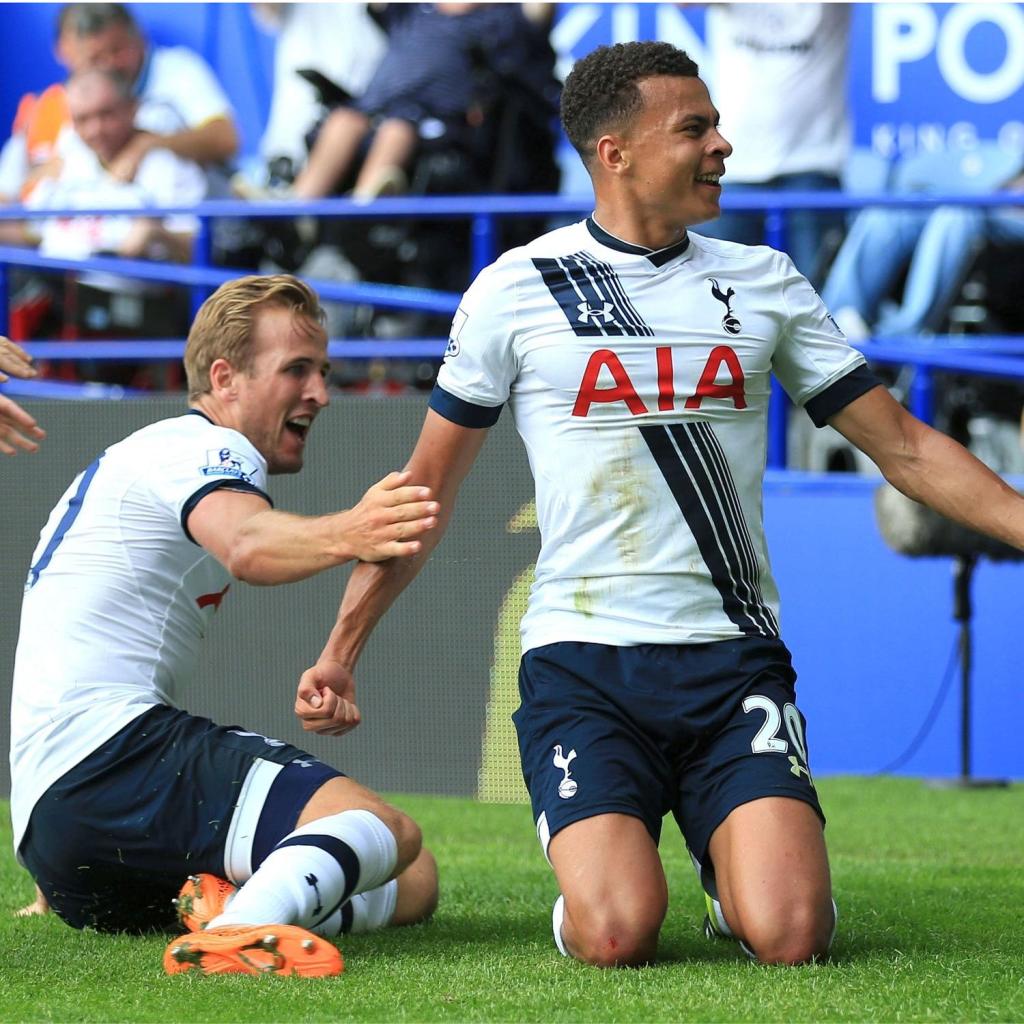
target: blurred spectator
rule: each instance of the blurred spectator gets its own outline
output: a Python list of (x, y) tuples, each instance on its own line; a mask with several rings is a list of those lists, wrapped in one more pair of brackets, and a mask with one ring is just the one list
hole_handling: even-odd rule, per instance
[[(133, 181), (123, 182), (109, 170), (140, 132), (134, 121), (137, 103), (125, 80), (109, 71), (91, 70), (77, 74), (67, 83), (67, 99), (73, 127), (74, 146), (63, 146), (60, 175), (41, 179), (25, 205), (36, 209), (65, 208), (143, 207), (166, 205), (190, 206), (204, 198), (207, 179), (198, 165), (162, 148), (149, 149), (142, 158)], [(104, 337), (174, 337), (187, 327), (187, 300), (183, 292), (164, 285), (145, 283), (104, 272), (91, 271), (67, 277), (56, 290), (42, 285), (38, 274), (27, 274), (12, 306), (12, 325), (22, 337), (55, 317), (61, 337), (73, 338), (95, 331)], [(91, 214), (3, 225), (4, 231), (21, 233), (8, 241), (39, 245), (42, 255), (75, 260), (101, 254), (142, 259), (188, 261), (198, 223), (193, 216), (174, 215), (165, 217)], [(81, 365), (86, 378), (139, 387), (153, 386), (153, 372), (134, 364)], [(175, 367), (163, 383), (171, 387), (177, 380)]]
[[(95, 70), (77, 73), (67, 84), (67, 102), (77, 143), (65, 149), (59, 176), (42, 180), (30, 196), (27, 205), (37, 209), (68, 207), (94, 208), (163, 205), (192, 205), (205, 197), (206, 179), (198, 165), (164, 148), (147, 148), (131, 182), (122, 181), (112, 172), (124, 152), (133, 146), (142, 132), (134, 125), (137, 103), (124, 79), (112, 72)], [(42, 254), (77, 259), (100, 253), (112, 253), (129, 258), (188, 260), (197, 224), (194, 217), (81, 216), (51, 218), (40, 223), (37, 239), (33, 228), (24, 229), (26, 242), (38, 241)]]
[[(1024, 248), (1024, 207), (942, 206), (932, 209), (871, 208), (860, 211), (834, 261), (821, 295), (849, 339), (862, 341), (871, 335), (897, 335), (940, 331), (944, 326), (951, 306), (971, 266), (986, 243)], [(949, 191), (974, 191), (988, 183), (987, 192), (998, 185), (1005, 191), (1024, 192), (1020, 154), (991, 147), (979, 153), (938, 153), (916, 163), (933, 167)], [(901, 298), (894, 304), (883, 303), (907, 270)], [(961, 164), (965, 169), (963, 176), (956, 171)], [(976, 163), (976, 174), (969, 173)]]
[(321, 119), (324, 110), (317, 90), (301, 72), (316, 72), (351, 96), (358, 97), (364, 92), (387, 48), (386, 36), (362, 3), (258, 3), (252, 5), (257, 21), (277, 34), (274, 62), (273, 94), (267, 125), (260, 143), (260, 151), (274, 178), (290, 181), (307, 160), (307, 136)]
[[(725, 195), (764, 190), (792, 191), (838, 189), (850, 142), (846, 79), (850, 10), (847, 4), (817, 3), (730, 3), (710, 5), (707, 14), (708, 83), (721, 115), (722, 132), (735, 149), (726, 166)], [(798, 269), (813, 282), (821, 277), (823, 239), (828, 230), (842, 231), (842, 215), (796, 210), (786, 216), (786, 247)], [(754, 245), (764, 242), (764, 214), (725, 213), (716, 222), (698, 227), (701, 234)]]
[(64, 84), (53, 84), (39, 94), (27, 93), (21, 97), (12, 127), (11, 135), (0, 151), (0, 202), (16, 203), (24, 200), (29, 194), (43, 168), (54, 158), (56, 145), (62, 130), (69, 122)]
[[(439, 3), (435, 4), (389, 4), (381, 14), (388, 36), (388, 50), (362, 97), (335, 109), (325, 120), (305, 168), (295, 181), (294, 195), (305, 200), (329, 195), (352, 182), (353, 196), (364, 199), (405, 190), (416, 153), (425, 145), (472, 150), (472, 121), (479, 113), (479, 81), (488, 72), (496, 77), (499, 89), (506, 90), (511, 83), (529, 94), (537, 116), (543, 118), (553, 100), (553, 55), (541, 29), (530, 22), (518, 4)], [(526, 154), (528, 159), (543, 160), (543, 152)]]
[(58, 52), (73, 74), (90, 68), (115, 72), (128, 81), (139, 102), (135, 121), (140, 130), (107, 170), (122, 181), (132, 181), (148, 151), (159, 148), (204, 165), (222, 164), (232, 159), (238, 151), (238, 136), (229, 102), (213, 71), (196, 53), (185, 47), (149, 47), (131, 14), (124, 5), (111, 3), (71, 3), (60, 11)]

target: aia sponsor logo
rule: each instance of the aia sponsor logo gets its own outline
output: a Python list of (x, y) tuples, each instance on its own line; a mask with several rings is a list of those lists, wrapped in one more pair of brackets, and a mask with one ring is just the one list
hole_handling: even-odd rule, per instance
[[(593, 404), (623, 402), (632, 415), (644, 415), (652, 411), (643, 400), (618, 354), (610, 349), (599, 349), (591, 354), (584, 371), (572, 412), (575, 417), (588, 417)], [(736, 352), (730, 346), (720, 345), (711, 349), (695, 387), (685, 400), (684, 409), (699, 410), (704, 399), (732, 400), (735, 409), (747, 408), (744, 389), (745, 376)], [(657, 412), (675, 411), (677, 397), (672, 347), (660, 346), (654, 350), (657, 393)], [(598, 387), (602, 373), (611, 378), (612, 386)]]

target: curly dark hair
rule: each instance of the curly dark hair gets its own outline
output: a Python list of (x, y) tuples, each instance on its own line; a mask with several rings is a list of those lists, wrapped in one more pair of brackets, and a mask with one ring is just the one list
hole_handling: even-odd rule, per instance
[(654, 76), (698, 77), (698, 66), (687, 54), (669, 43), (648, 41), (622, 43), (599, 47), (577, 62), (566, 79), (561, 98), (561, 120), (566, 135), (587, 166), (593, 156), (593, 145), (604, 131), (621, 128), (642, 108), (642, 96), (637, 86), (640, 80)]

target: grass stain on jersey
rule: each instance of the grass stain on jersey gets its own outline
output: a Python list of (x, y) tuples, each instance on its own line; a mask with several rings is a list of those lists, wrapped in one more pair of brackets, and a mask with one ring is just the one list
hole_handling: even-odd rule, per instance
[(589, 490), (591, 496), (609, 505), (617, 525), (615, 540), (620, 560), (627, 566), (636, 566), (640, 562), (644, 543), (646, 539), (646, 521), (650, 508), (644, 475), (635, 468), (632, 448), (625, 442), (622, 451), (610, 459), (591, 480)]
[(574, 609), (581, 614), (590, 618), (593, 614), (594, 596), (591, 590), (592, 579), (588, 577), (583, 577), (579, 579), (574, 595)]

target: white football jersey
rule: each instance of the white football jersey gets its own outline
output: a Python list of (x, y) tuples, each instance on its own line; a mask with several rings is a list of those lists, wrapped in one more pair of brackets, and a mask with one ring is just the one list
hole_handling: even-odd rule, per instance
[(533, 471), (542, 544), (522, 633), (524, 650), (559, 641), (586, 641), (617, 645), (709, 642), (745, 635), (778, 636), (778, 594), (770, 569), (762, 522), (762, 487), (767, 445), (766, 415), (773, 371), (793, 401), (805, 407), (818, 424), (876, 384), (861, 355), (850, 347), (809, 284), (782, 252), (693, 236), (656, 252), (616, 239), (589, 218), (508, 252), (478, 276), (460, 305), (430, 407), (462, 426), (490, 426), (508, 401)]
[(232, 580), (225, 568), (190, 537), (185, 524), (192, 509), (209, 491), (226, 486), (266, 495), (266, 463), (246, 437), (195, 412), (149, 425), (109, 448), (74, 480), (49, 516), (33, 554), (26, 584), (14, 671), (11, 725), (11, 806), (16, 850), (36, 801), (49, 786), (136, 717), (157, 704), (174, 704), (176, 685), (192, 672), (209, 617), (217, 610)]

